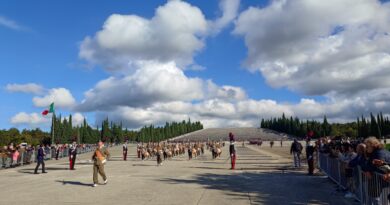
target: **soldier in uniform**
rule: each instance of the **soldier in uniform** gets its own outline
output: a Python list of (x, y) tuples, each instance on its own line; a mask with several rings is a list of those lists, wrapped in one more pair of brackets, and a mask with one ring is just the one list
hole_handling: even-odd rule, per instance
[(37, 151), (37, 165), (35, 169), (34, 174), (38, 174), (38, 169), (41, 164), (42, 166), (42, 173), (48, 173), (46, 172), (45, 171), (45, 167), (44, 158), (46, 154), (44, 148), (43, 144), (42, 143)]
[(127, 159), (128, 145), (128, 141), (127, 139), (123, 145), (123, 160), (126, 161)]
[(231, 133), (229, 133), (229, 137), (230, 143), (229, 150), (231, 161), (231, 169), (234, 170), (235, 168), (236, 156), (235, 143), (235, 139), (233, 134)]
[(60, 149), (60, 147), (58, 143), (57, 142), (55, 146), (55, 150), (56, 156), (55, 154), (55, 159), (58, 160)]
[(75, 170), (75, 167), (74, 169), (77, 153), (77, 145), (75, 141), (74, 141), (70, 147), (69, 152), (70, 169), (71, 170)]
[(93, 187), (96, 187), (98, 183), (98, 175), (99, 173), (102, 177), (104, 181), (104, 184), (106, 184), (108, 180), (104, 171), (104, 166), (106, 162), (110, 155), (110, 154), (106, 148), (104, 146), (103, 142), (99, 141), (98, 146), (94, 153), (92, 157), (93, 162), (94, 160), (93, 169), (93, 183), (94, 181)]

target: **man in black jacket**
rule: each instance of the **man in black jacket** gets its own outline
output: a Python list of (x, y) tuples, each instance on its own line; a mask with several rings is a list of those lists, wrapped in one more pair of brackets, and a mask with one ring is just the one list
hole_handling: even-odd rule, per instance
[(300, 160), (301, 160), (300, 157), (303, 148), (301, 143), (296, 139), (294, 139), (294, 141), (291, 146), (290, 150), (290, 154), (293, 154), (294, 158), (294, 163), (295, 167), (301, 167)]
[(37, 165), (35, 169), (34, 174), (38, 174), (38, 172), (37, 172), (40, 165), (42, 164), (42, 173), (48, 173), (46, 172), (45, 171), (45, 167), (44, 158), (46, 154), (45, 153), (43, 144), (42, 143), (37, 151)]

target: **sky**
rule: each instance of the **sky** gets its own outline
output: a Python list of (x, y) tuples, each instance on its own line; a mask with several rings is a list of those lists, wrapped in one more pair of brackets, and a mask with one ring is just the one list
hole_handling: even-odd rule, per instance
[(296, 116), (302, 119), (322, 119), (325, 114), (331, 122), (345, 122), (370, 113), (382, 112), (386, 115), (390, 115), (390, 5), (389, 1), (367, 0), (332, 0), (324, 1), (302, 0), (200, 0), (183, 1), (179, 0), (127, 1), (51, 1), (47, 0), (31, 1), (0, 1), (0, 129), (16, 128), (49, 128), (51, 115), (42, 116), (41, 112), (54, 102), (57, 115), (67, 116), (72, 113), (74, 124), (80, 124), (85, 117), (93, 127), (107, 117), (116, 122), (121, 122), (130, 129), (136, 129), (149, 124), (162, 125), (166, 122), (187, 120), (200, 121), (207, 127), (257, 127), (261, 118), (279, 117), (284, 113), (288, 116)]

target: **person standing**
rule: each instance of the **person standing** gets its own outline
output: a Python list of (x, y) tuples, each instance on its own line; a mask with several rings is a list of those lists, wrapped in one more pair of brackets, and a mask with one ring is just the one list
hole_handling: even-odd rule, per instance
[(42, 143), (37, 151), (37, 165), (35, 169), (34, 174), (38, 174), (38, 169), (41, 164), (42, 166), (42, 173), (48, 173), (45, 171), (45, 167), (44, 158), (46, 154), (44, 150), (44, 147)]
[(161, 157), (162, 153), (162, 149), (160, 145), (161, 144), (158, 144), (156, 149), (157, 151), (156, 155), (157, 157), (157, 166), (163, 165), (162, 164), (162, 155)]
[(190, 161), (192, 158), (192, 149), (190, 144), (188, 144), (188, 155)]
[(58, 160), (60, 149), (60, 145), (57, 143), (55, 147), (55, 151), (56, 155), (55, 154), (55, 159)]
[(235, 169), (236, 157), (235, 142), (235, 138), (233, 134), (231, 133), (229, 133), (230, 146), (229, 147), (229, 152), (231, 160), (231, 169), (233, 170)]
[(123, 145), (123, 160), (126, 161), (127, 159), (128, 145), (128, 141), (127, 139)]
[(310, 142), (310, 139), (307, 139), (306, 153), (308, 168), (308, 175), (313, 175), (314, 171), (314, 154), (315, 148), (312, 142)]
[(106, 148), (104, 146), (103, 142), (99, 141), (98, 146), (95, 151), (92, 157), (93, 162), (94, 160), (93, 169), (93, 187), (96, 187), (98, 183), (98, 174), (100, 174), (104, 181), (104, 184), (107, 184), (107, 180), (108, 181), (104, 170), (104, 166), (106, 162), (110, 155), (110, 154)]
[(294, 160), (294, 166), (297, 167), (301, 167), (300, 160), (301, 160), (300, 157), (303, 148), (301, 143), (296, 139), (295, 138), (291, 146), (290, 150), (290, 154), (293, 154)]
[(17, 146), (13, 149), (11, 159), (12, 160), (11, 163), (11, 168), (17, 166), (18, 159), (20, 154), (18, 150), (18, 146)]
[(75, 170), (75, 167), (74, 169), (77, 153), (77, 145), (75, 141), (74, 141), (71, 146), (69, 150), (69, 156), (70, 166), (70, 170)]

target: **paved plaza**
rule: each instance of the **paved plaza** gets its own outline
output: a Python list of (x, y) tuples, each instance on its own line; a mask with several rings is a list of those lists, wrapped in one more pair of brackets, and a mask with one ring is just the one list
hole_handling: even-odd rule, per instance
[(79, 155), (74, 171), (68, 170), (68, 163), (66, 159), (47, 161), (46, 165), (48, 173), (35, 175), (32, 173), (36, 164), (0, 171), (0, 204), (27, 204), (31, 205), (58, 204), (110, 204), (114, 205), (127, 204), (219, 204), (314, 204), (329, 204), (340, 205), (353, 203), (343, 199), (342, 194), (335, 192), (335, 186), (326, 178), (322, 176), (307, 176), (304, 170), (296, 170), (291, 167), (291, 160), (287, 155), (289, 147), (286, 141), (284, 148), (277, 148), (274, 152), (269, 148), (246, 145), (247, 146), (236, 145), (238, 155), (237, 170), (229, 170), (228, 146), (224, 146), (221, 158), (213, 160), (210, 153), (207, 149), (204, 155), (189, 161), (187, 155), (164, 161), (162, 166), (157, 166), (154, 159), (142, 161), (136, 157), (135, 145), (130, 145), (128, 161), (122, 161), (121, 156), (121, 147), (110, 148), (112, 158), (104, 168), (108, 177), (108, 184), (92, 187), (92, 165), (90, 161), (91, 154)]

